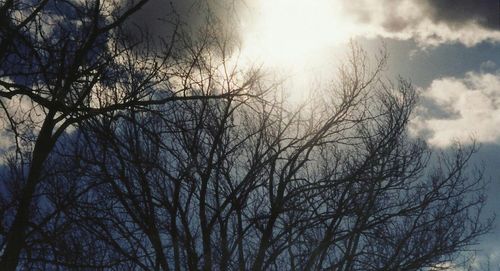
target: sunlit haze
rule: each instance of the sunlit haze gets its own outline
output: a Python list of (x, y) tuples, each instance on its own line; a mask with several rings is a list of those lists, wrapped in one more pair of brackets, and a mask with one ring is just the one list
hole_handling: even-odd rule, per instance
[(327, 0), (308, 1), (304, 0), (258, 0), (253, 3), (251, 14), (248, 19), (242, 22), (242, 47), (241, 56), (243, 60), (250, 61), (254, 64), (262, 64), (265, 68), (274, 70), (278, 74), (286, 74), (287, 84), (292, 85), (290, 95), (296, 97), (306, 95), (306, 85), (323, 77), (322, 71), (331, 66), (332, 60), (336, 58), (355, 32), (355, 25), (343, 15), (341, 6), (337, 1)]
[(322, 0), (313, 1), (297, 0), (258, 0), (252, 19), (242, 27), (245, 53), (253, 57), (267, 61), (272, 65), (289, 64), (303, 61), (316, 51), (324, 49), (329, 46), (338, 45), (345, 42), (349, 39), (351, 26), (341, 13), (341, 7), (336, 1)]

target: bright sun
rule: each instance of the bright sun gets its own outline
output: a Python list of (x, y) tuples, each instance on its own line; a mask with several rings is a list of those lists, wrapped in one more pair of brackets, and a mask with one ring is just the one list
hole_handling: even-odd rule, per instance
[(298, 65), (312, 57), (317, 57), (317, 53), (328, 47), (336, 46), (347, 41), (352, 33), (348, 23), (343, 16), (339, 4), (332, 0), (256, 0), (256, 7), (250, 23), (243, 25), (243, 54), (255, 61), (262, 61), (265, 65), (276, 66)]
[(244, 22), (241, 30), (243, 42), (239, 57), (245, 63), (261, 65), (268, 70), (273, 70), (280, 79), (284, 79), (286, 94), (292, 101), (299, 101), (308, 96), (312, 83), (327, 82), (332, 78), (332, 71), (336, 70), (334, 58), (342, 54), (350, 38), (357, 32), (356, 25), (342, 14), (342, 7), (338, 0), (254, 0), (250, 19)]

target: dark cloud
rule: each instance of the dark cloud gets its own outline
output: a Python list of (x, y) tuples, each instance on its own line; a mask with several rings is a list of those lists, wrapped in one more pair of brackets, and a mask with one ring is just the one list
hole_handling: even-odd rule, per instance
[(382, 25), (386, 31), (391, 32), (402, 32), (409, 27), (418, 23), (418, 21), (414, 18), (410, 17), (405, 14), (399, 14), (396, 12), (397, 8), (402, 2), (399, 0), (384, 0), (384, 19)]
[(376, 14), (372, 2), (366, 1), (357, 2), (359, 1), (342, 0), (343, 9), (360, 23), (364, 24), (377, 23), (375, 18), (382, 16), (381, 26), (388, 32), (402, 32), (409, 27), (419, 22), (412, 18), (411, 18), (404, 14), (398, 14), (396, 11), (398, 7), (402, 2), (399, 0), (380, 0), (376, 5), (381, 8), (383, 14)]
[(384, 21), (382, 25), (386, 31), (390, 32), (401, 32), (409, 26), (412, 22), (409, 20), (397, 15), (392, 15), (394, 16), (387, 16)]
[[(412, 4), (419, 8), (414, 14), (402, 14), (398, 13), (398, 8), (408, 3), (400, 0), (380, 0), (375, 4), (370, 1), (362, 1), (363, 5), (359, 1), (342, 0), (343, 8), (361, 23), (369, 23), (373, 22), (375, 18), (380, 18), (381, 14), (376, 14), (374, 10), (382, 10), (382, 18), (381, 25), (387, 31), (393, 33), (402, 32), (415, 26), (424, 19), (429, 19), (435, 23), (443, 23), (454, 29), (459, 29), (471, 23), (476, 23), (487, 29), (500, 30), (500, 4), (498, 0), (409, 0)], [(418, 18), (412, 15), (421, 13), (423, 14)], [(374, 8), (376, 4), (377, 9)]]
[(149, 32), (154, 35), (164, 36), (170, 34), (174, 27), (179, 22), (193, 29), (201, 23), (208, 15), (208, 8), (199, 3), (197, 0), (151, 0), (146, 4), (137, 13), (133, 15), (129, 23)]
[(135, 35), (139, 35), (147, 31), (148, 34), (156, 38), (169, 38), (175, 29), (179, 26), (185, 31), (190, 32), (192, 36), (196, 36), (203, 28), (209, 24), (213, 24), (219, 34), (229, 33), (230, 27), (236, 19), (238, 7), (235, 0), (150, 0), (145, 6), (134, 15), (129, 22), (130, 31)]
[(500, 30), (500, 2), (497, 0), (428, 0), (422, 1), (426, 6), (433, 21), (438, 22), (442, 22), (456, 28), (459, 28), (466, 23), (475, 22), (486, 28)]

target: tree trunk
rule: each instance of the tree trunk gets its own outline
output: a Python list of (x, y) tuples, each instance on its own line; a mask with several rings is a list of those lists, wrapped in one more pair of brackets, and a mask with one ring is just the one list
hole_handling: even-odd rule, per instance
[(4, 271), (12, 271), (16, 270), (21, 252), (25, 244), (25, 232), (29, 222), (30, 206), (37, 186), (39, 182), (45, 160), (46, 160), (54, 144), (56, 139), (51, 135), (54, 127), (54, 120), (53, 122), (54, 113), (49, 112), (43, 124), (34, 147), (32, 160), (28, 176), (25, 187), (22, 190), (16, 215), (8, 234), (4, 253), (0, 265)]

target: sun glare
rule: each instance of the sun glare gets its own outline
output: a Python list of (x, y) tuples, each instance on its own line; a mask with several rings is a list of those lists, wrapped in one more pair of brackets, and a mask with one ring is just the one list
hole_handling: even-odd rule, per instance
[(331, 0), (257, 0), (255, 11), (250, 23), (244, 26), (243, 32), (244, 52), (248, 57), (272, 66), (286, 66), (299, 63), (316, 56), (318, 51), (326, 50), (325, 48), (338, 45), (347, 41), (350, 34), (349, 27), (342, 15), (339, 4)]
[[(353, 23), (343, 16), (341, 9), (341, 4), (334, 0), (255, 0), (249, 20), (242, 23), (242, 48), (240, 57), (246, 62), (261, 65), (268, 69), (273, 69), (280, 76), (285, 76), (288, 94), (293, 99), (297, 100), (308, 95), (308, 89), (312, 81), (325, 81), (325, 74), (332, 71), (331, 60), (341, 52), (355, 31)], [(327, 75), (331, 78), (331, 73)]]

